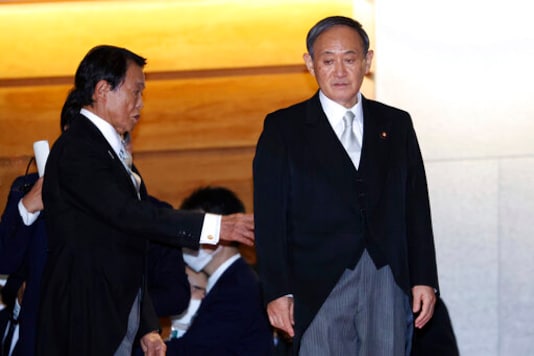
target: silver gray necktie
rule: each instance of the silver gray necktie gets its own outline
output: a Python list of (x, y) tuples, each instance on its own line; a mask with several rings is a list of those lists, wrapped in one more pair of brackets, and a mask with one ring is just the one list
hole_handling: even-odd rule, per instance
[(360, 144), (354, 132), (353, 127), (354, 118), (355, 116), (353, 112), (347, 111), (343, 117), (344, 129), (340, 137), (342, 143), (349, 155), (354, 161), (353, 154), (355, 153), (359, 153), (361, 149)]

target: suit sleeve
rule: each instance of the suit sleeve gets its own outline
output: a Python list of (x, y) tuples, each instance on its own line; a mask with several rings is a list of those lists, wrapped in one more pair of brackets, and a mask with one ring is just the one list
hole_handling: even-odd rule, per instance
[[(105, 223), (133, 236), (146, 237), (177, 246), (183, 246), (197, 248), (204, 215), (194, 212), (176, 210), (158, 206), (150, 201), (137, 199), (134, 188), (127, 173), (118, 159), (108, 150), (104, 150), (101, 146), (95, 147), (93, 142), (74, 142), (53, 158), (52, 153), (49, 159), (56, 159), (59, 166), (58, 178), (64, 191), (68, 195), (65, 199), (82, 211), (86, 211), (88, 215), (93, 216)], [(44, 196), (46, 199), (47, 187), (45, 176)]]
[(416, 135), (410, 120), (409, 136), (408, 141), (408, 172), (406, 202), (408, 247), (409, 255), (410, 281), (412, 286), (419, 285), (425, 285), (430, 286), (438, 290), (439, 288), (438, 284), (435, 251), (431, 219), (431, 213), (429, 201), (427, 183), (423, 161)]
[(24, 195), (23, 187), (26, 183), (30, 183), (30, 178), (26, 177), (19, 177), (12, 184), (5, 208), (0, 221), (0, 273), (5, 274), (10, 274), (19, 269), (23, 262), (28, 246), (33, 235), (34, 225), (26, 226), (23, 222), (18, 209), (18, 204), (20, 200)]
[(274, 116), (268, 115), (265, 121), (263, 131), (259, 139), (253, 164), (254, 194), (254, 208), (256, 247), (258, 271), (262, 282), (265, 304), (281, 296), (292, 293), (288, 273), (287, 226), (287, 212), (288, 180), (287, 150), (280, 129)]

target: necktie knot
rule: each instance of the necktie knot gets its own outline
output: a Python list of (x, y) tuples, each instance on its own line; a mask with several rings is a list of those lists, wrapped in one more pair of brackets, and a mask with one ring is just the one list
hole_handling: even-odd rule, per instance
[(343, 117), (344, 124), (345, 126), (345, 130), (350, 129), (352, 129), (354, 118), (355, 116), (353, 112), (351, 111), (347, 111)]

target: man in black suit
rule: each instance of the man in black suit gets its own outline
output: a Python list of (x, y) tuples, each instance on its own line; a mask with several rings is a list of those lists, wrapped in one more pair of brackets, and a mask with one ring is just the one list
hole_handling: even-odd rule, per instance
[(145, 87), (144, 66), (147, 60), (126, 49), (105, 45), (92, 48), (82, 60), (75, 74), (75, 85), (67, 97), (62, 114), (72, 118), (70, 127), (53, 145), (47, 161), (43, 192), (49, 248), (44, 274), (41, 305), (38, 324), (37, 355), (130, 355), (134, 341), (139, 334), (144, 352), (151, 355), (164, 355), (166, 346), (158, 332), (159, 322), (146, 288), (145, 260), (149, 240), (196, 249), (200, 243), (216, 243), (220, 240), (233, 240), (252, 245), (254, 236), (252, 217), (244, 214), (222, 216), (175, 210), (157, 206), (148, 200), (146, 188), (121, 139), (124, 133), (132, 131), (139, 119), (143, 103), (142, 93)]
[(307, 51), (303, 58), (309, 71), (315, 78), (320, 89), (311, 99), (267, 115), (254, 158), (254, 203), (258, 267), (271, 324), (293, 338), (294, 352), (303, 355), (408, 355), (413, 327), (420, 328), (431, 319), (438, 286), (434, 246), (426, 181), (422, 158), (410, 116), (407, 112), (365, 98), (360, 92), (362, 81), (370, 69), (373, 56), (368, 37), (360, 23), (348, 17), (334, 16), (319, 21), (307, 35)]
[[(256, 274), (239, 253), (238, 246), (234, 244), (220, 244), (216, 247), (202, 246), (204, 254), (193, 254), (184, 250), (184, 257), (191, 268), (197, 271), (203, 270), (208, 276), (205, 296), (202, 300), (190, 326), (182, 337), (174, 338), (167, 342), (169, 356), (193, 355), (212, 356), (271, 356), (273, 349), (273, 336), (262, 301), (259, 282)], [(184, 200), (181, 209), (198, 210), (225, 215), (246, 211), (243, 204), (234, 192), (223, 187), (201, 187)]]

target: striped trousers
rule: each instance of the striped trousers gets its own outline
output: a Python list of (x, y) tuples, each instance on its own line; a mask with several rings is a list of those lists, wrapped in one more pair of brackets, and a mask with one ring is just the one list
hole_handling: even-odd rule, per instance
[(397, 286), (389, 266), (385, 266), (377, 270), (366, 249), (353, 271), (347, 268), (303, 335), (299, 352), (299, 356), (395, 356), (410, 355), (411, 339), (413, 331), (413, 316), (410, 304), (410, 298)]

